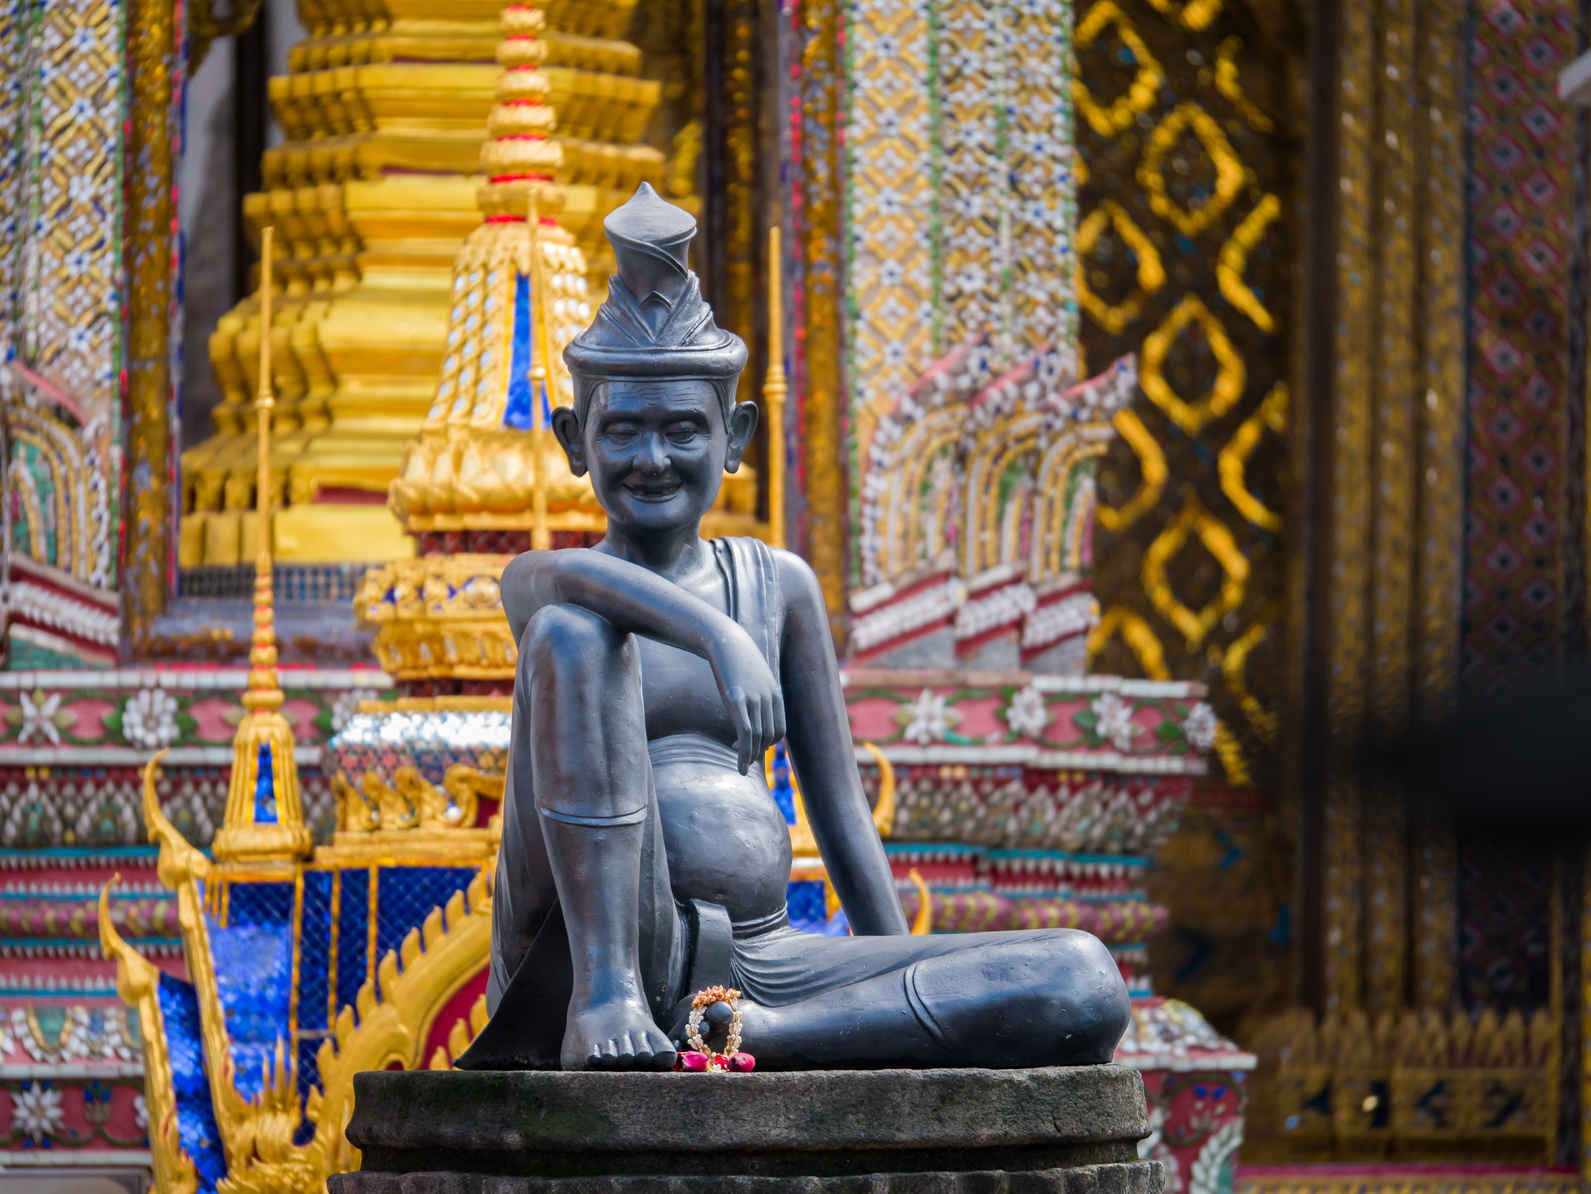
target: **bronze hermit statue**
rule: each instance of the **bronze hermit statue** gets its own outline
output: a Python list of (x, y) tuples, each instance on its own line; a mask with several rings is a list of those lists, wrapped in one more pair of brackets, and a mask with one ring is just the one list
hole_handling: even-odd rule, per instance
[[(693, 994), (715, 984), (739, 990), (740, 1035), (759, 1068), (1010, 1067), (1108, 1062), (1130, 1016), (1126, 987), (1106, 947), (1088, 932), (1060, 929), (911, 937), (860, 782), (824, 603), (814, 574), (799, 557), (749, 538), (701, 539), (700, 520), (750, 444), (759, 412), (733, 395), (748, 353), (741, 339), (718, 328), (686, 260), (696, 221), (645, 186), (604, 222), (619, 268), (593, 324), (564, 350), (575, 381), (575, 406), (554, 411), (551, 424), (575, 475), (588, 474), (609, 521), (605, 538), (593, 548), (526, 552), (507, 566), (500, 591), (519, 648), (488, 993), (491, 1021), (459, 1064), (463, 1068), (671, 1068), (684, 1042)], [(854, 934), (840, 939), (795, 931), (785, 915), (791, 850), (787, 826), (762, 777), (764, 751), (785, 737), (815, 837)]]

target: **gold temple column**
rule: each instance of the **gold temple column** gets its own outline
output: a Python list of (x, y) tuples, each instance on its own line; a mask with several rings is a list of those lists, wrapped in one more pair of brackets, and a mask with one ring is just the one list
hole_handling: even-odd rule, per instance
[(170, 312), (173, 161), (170, 115), (175, 41), (172, 0), (132, 0), (127, 15), (128, 58), (131, 66), (127, 171), (126, 255), (129, 287), (124, 508), (126, 544), (121, 585), (124, 595), (124, 633), (136, 650), (166, 603), (172, 520), (168, 500), (171, 442)]
[(802, 250), (805, 297), (801, 332), (805, 351), (805, 392), (801, 423), (806, 498), (805, 555), (820, 581), (836, 642), (843, 644), (845, 577), (845, 472), (841, 435), (840, 289), (842, 258), (840, 238), (841, 197), (838, 131), (841, 65), (838, 44), (838, 6), (835, 0), (808, 0), (804, 7), (804, 43), (801, 72), (809, 87), (804, 109), (803, 191), (806, 227)]
[(1424, 1006), (1443, 1006), (1453, 987), (1453, 852), (1451, 829), (1409, 815), (1405, 792), (1383, 785), (1367, 788), (1356, 763), (1365, 744), (1398, 739), (1414, 725), (1451, 709), (1456, 692), (1463, 490), (1464, 307), (1462, 130), (1464, 15), (1451, 0), (1345, 0), (1340, 15), (1336, 136), (1336, 337), (1329, 424), (1331, 436), (1315, 448), (1329, 478), (1330, 504), (1314, 513), (1328, 544), (1318, 581), (1326, 609), (1315, 630), (1325, 634), (1324, 686), (1329, 723), (1321, 834), (1323, 998), (1326, 1010), (1398, 1011), (1413, 997)]

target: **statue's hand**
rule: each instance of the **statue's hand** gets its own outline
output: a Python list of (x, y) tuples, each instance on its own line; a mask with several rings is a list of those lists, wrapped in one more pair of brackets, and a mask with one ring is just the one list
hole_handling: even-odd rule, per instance
[(738, 766), (741, 774), (747, 773), (753, 761), (758, 760), (785, 735), (785, 714), (781, 690), (765, 659), (745, 631), (734, 625), (731, 632), (712, 642), (707, 658), (737, 737)]

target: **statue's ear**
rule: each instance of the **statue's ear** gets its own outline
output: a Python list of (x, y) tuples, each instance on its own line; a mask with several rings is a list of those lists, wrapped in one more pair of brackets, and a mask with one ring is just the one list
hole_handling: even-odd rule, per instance
[(561, 406), (551, 411), (551, 429), (565, 452), (571, 472), (576, 478), (585, 475), (587, 468), (583, 438), (579, 419), (571, 407)]
[(758, 422), (759, 412), (755, 402), (745, 401), (735, 406), (731, 413), (728, 426), (728, 443), (724, 467), (727, 472), (734, 473), (738, 470), (744, 454), (750, 444)]

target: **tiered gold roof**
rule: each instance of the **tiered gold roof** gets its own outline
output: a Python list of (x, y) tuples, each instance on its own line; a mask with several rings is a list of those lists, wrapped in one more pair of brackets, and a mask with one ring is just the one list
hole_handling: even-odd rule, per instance
[[(555, 169), (562, 227), (589, 249), (594, 284), (608, 272), (600, 221), (644, 180), (661, 184), (665, 159), (638, 139), (660, 96), (660, 83), (639, 78), (640, 52), (621, 39), (635, 1), (558, 0), (537, 11), (546, 28), (499, 34), (500, 5), (486, 0), (300, 0), (309, 35), (289, 55), (290, 74), (270, 80), (270, 98), (289, 140), (264, 155), (265, 190), (243, 204), (251, 230), (273, 223), (277, 230), (278, 318), (272, 334), (278, 432), (271, 459), (277, 557), (286, 560), (377, 560), (408, 556), (413, 548), (385, 507), (356, 499), (383, 493), (433, 403), (453, 305), (452, 266), (465, 236), (480, 225), (481, 142), (498, 95), (500, 68), (532, 52), (547, 106), (559, 113), (561, 160)], [(183, 456), (185, 510), (180, 562), (236, 564), (251, 551), (252, 520), (239, 517), (256, 504), (254, 459), (257, 442), (248, 414), (260, 337), (257, 299), (250, 297), (223, 318), (208, 347), (224, 397), (213, 416), (217, 434)], [(486, 171), (524, 172), (531, 143), (514, 142)], [(527, 113), (502, 115), (493, 132), (518, 136)]]

